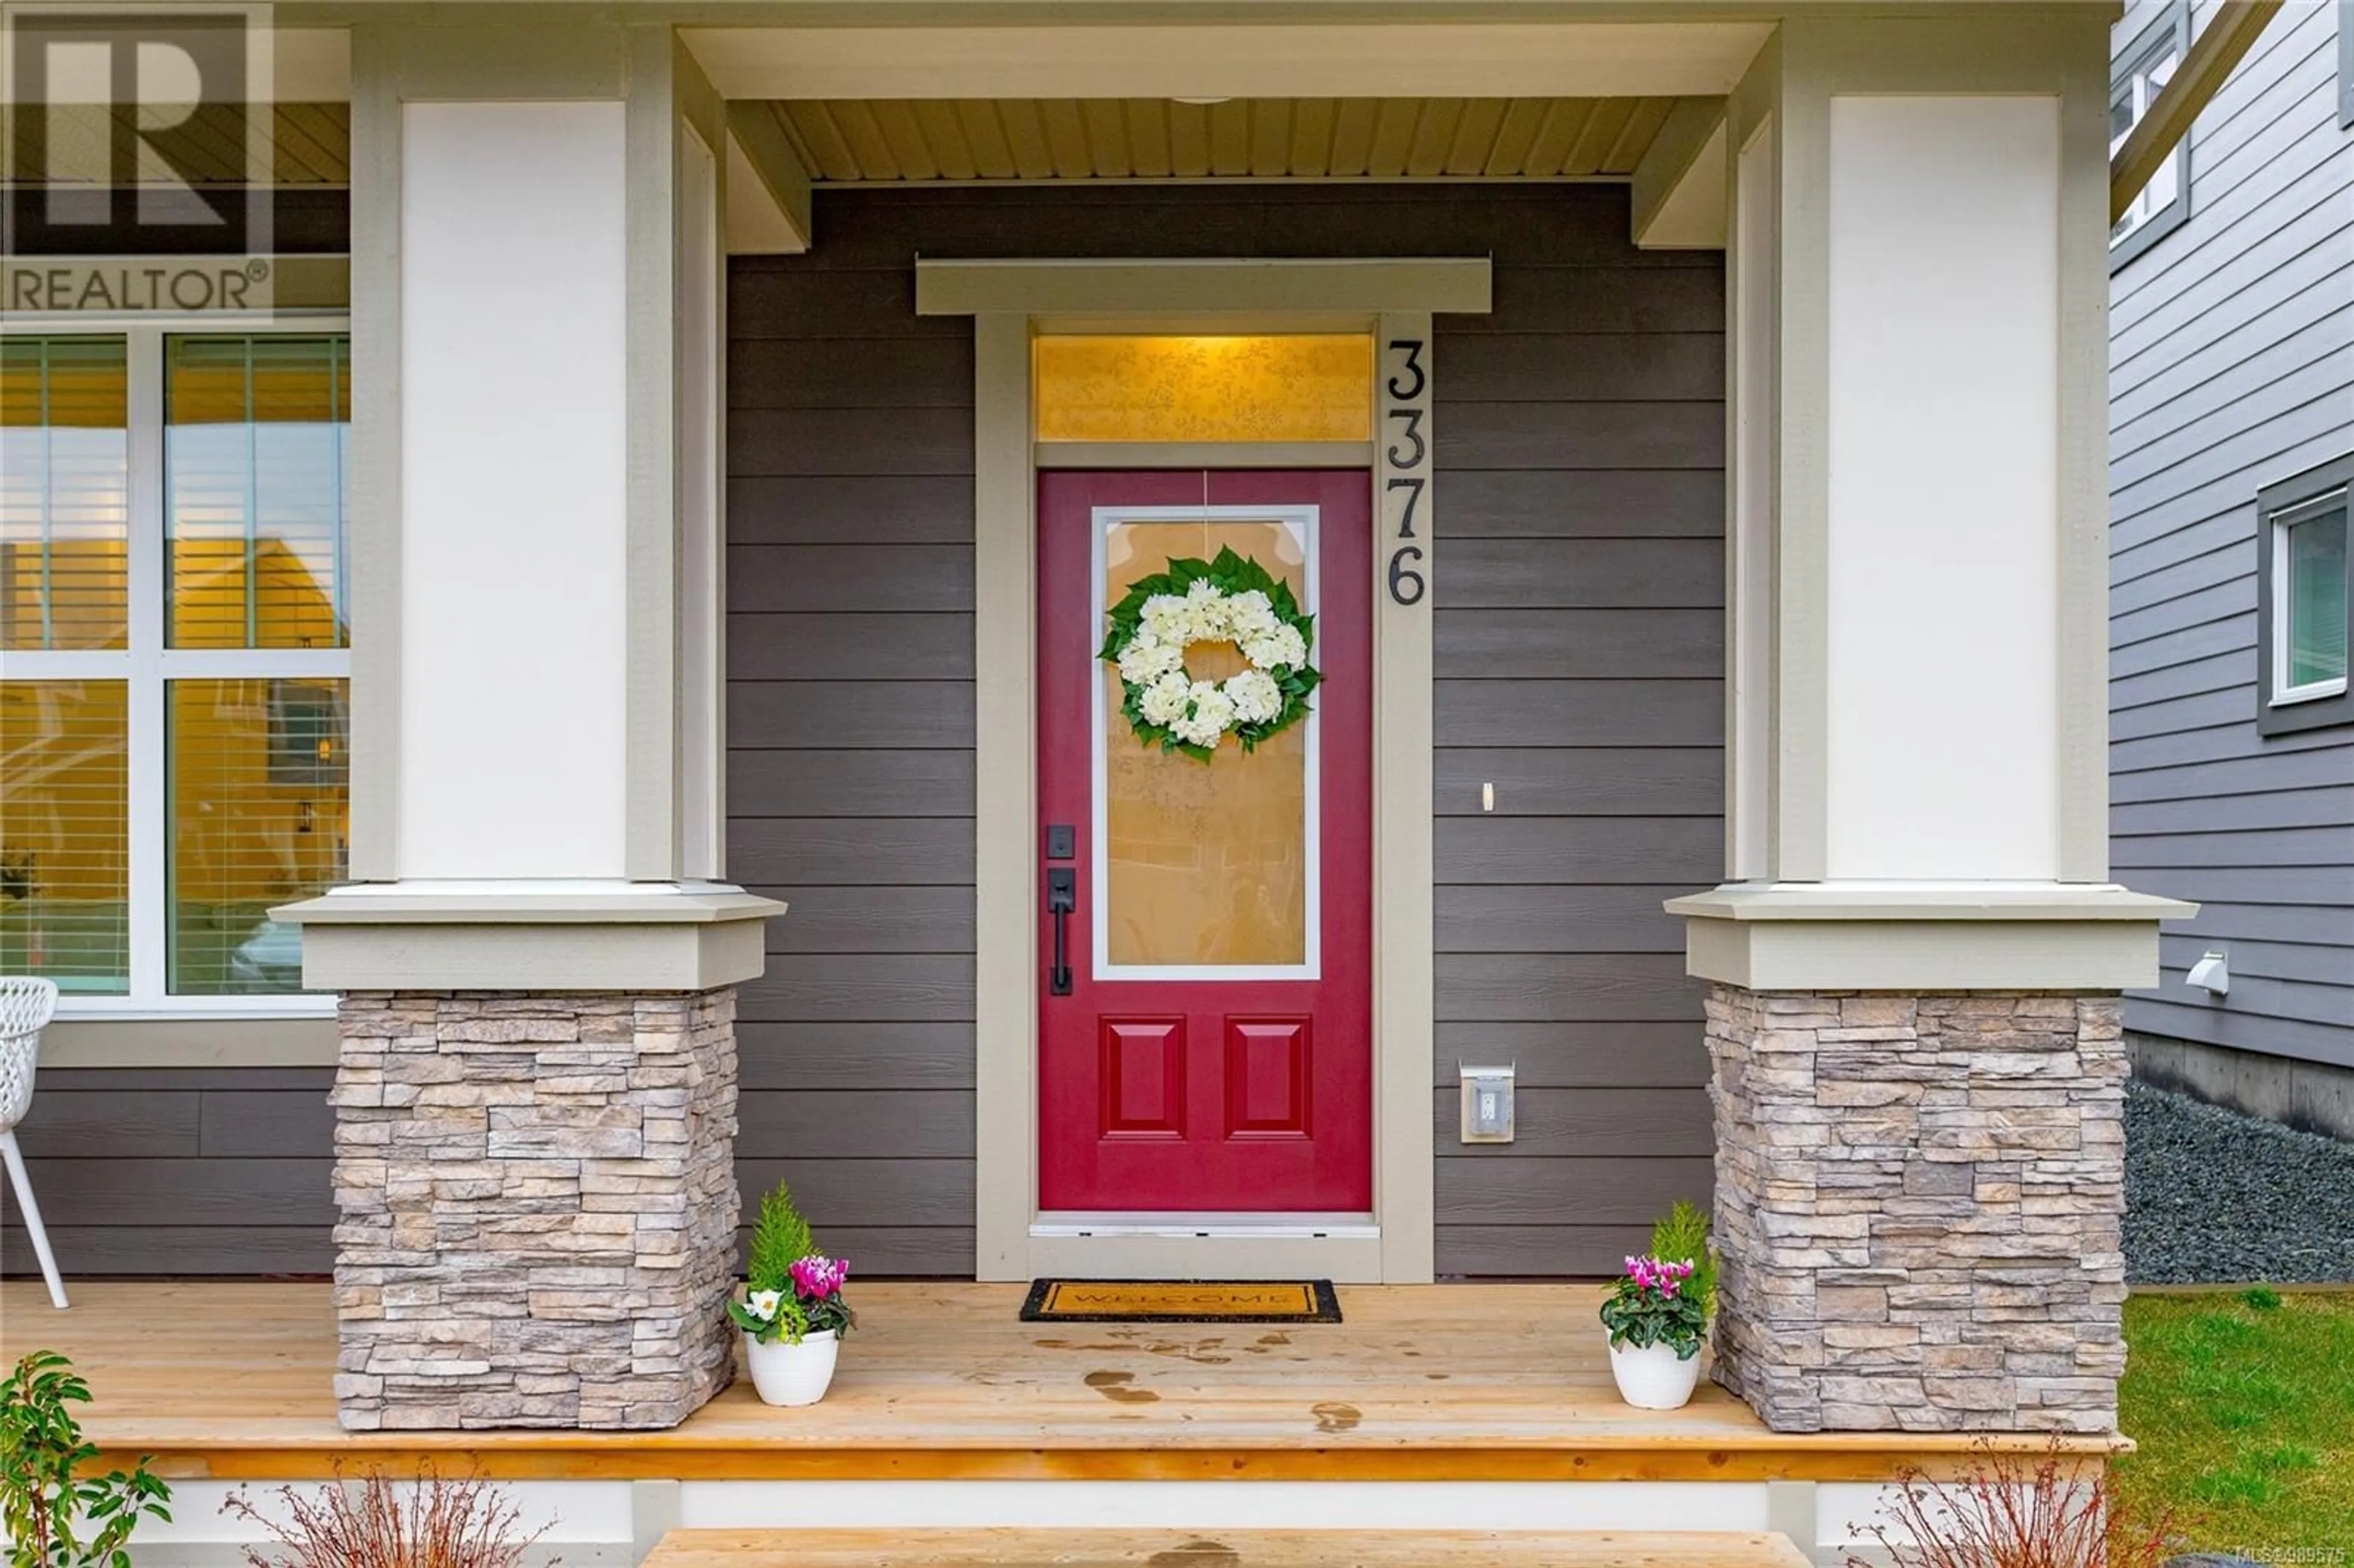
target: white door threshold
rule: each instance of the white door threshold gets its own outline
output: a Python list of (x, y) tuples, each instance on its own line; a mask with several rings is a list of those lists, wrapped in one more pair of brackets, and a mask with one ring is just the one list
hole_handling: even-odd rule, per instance
[(1262, 1239), (1283, 1237), (1315, 1239), (1378, 1238), (1381, 1231), (1367, 1213), (1272, 1213), (1244, 1212), (1121, 1213), (1047, 1212), (1040, 1213), (1029, 1230), (1033, 1237), (1137, 1235), (1198, 1238), (1230, 1237)]
[(1372, 1284), (1382, 1281), (1381, 1230), (1364, 1215), (1083, 1215), (1041, 1213), (1031, 1228), (1028, 1253), (1031, 1274), (1039, 1277), (1078, 1278), (1222, 1279), (1327, 1278), (1338, 1283)]

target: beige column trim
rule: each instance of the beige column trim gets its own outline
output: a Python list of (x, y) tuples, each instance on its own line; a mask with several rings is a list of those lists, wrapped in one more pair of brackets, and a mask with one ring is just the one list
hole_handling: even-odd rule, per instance
[(975, 318), (975, 552), (976, 749), (976, 1277), (986, 1281), (1031, 1278), (1030, 1233), (1036, 1194), (1037, 900), (1035, 740), (1035, 477), (1031, 460), (1031, 332), (1026, 313), (999, 312)]
[(1435, 1135), (1428, 1103), (1435, 1048), (1434, 598), (1437, 572), (1433, 333), (1429, 312), (1384, 313), (1376, 344), (1377, 462), (1374, 470), (1373, 621), (1373, 1069), (1375, 1075), (1375, 1216), (1380, 1227), (1380, 1277), (1387, 1283), (1427, 1283), (1435, 1272)]
[(2106, 203), (2108, 78), (2105, 20), (2096, 15), (2079, 17), (2075, 47), (2057, 52), (2067, 76), (2061, 81), (2057, 441), (2056, 682), (2056, 871), (2062, 881), (2100, 884), (2110, 876), (2108, 747), (2109, 744), (2109, 221)]
[(1778, 482), (1776, 545), (1772, 793), (1774, 873), (1785, 880), (1819, 880), (1826, 874), (1828, 857), (1829, 555), (1829, 95), (1793, 80), (1793, 27), (1786, 24), (1756, 69), (1772, 71), (1777, 186), (1776, 461)]
[(364, 23), (352, 28), (350, 321), (353, 388), (349, 547), (352, 568), (350, 694), (353, 754), (366, 762), (351, 770), (348, 872), (355, 880), (382, 881), (398, 876), (401, 661), (400, 307), (402, 149), (398, 60), (386, 23)]
[(676, 875), (679, 767), (675, 707), (678, 665), (676, 352), (676, 123), (680, 110), (673, 30), (665, 26), (636, 25), (625, 28), (629, 64), (625, 141), (627, 297), (625, 310), (627, 379), (625, 774), (623, 867), (631, 879), (654, 880)]
[(1770, 874), (1785, 881), (1819, 881), (1827, 873), (1829, 525), (1829, 109), (1835, 94), (2044, 94), (2060, 100), (2062, 119), (2059, 342), (2056, 706), (2057, 872), (2065, 881), (2099, 883), (2107, 877), (2106, 719), (2106, 227), (2099, 195), (2105, 185), (2106, 23), (2090, 8), (2062, 7), (1999, 18), (1948, 14), (1913, 17), (1799, 15), (1786, 19), (1729, 99), (1730, 160), (1770, 121), (1775, 142), (1779, 274), (1775, 287), (1778, 468)]

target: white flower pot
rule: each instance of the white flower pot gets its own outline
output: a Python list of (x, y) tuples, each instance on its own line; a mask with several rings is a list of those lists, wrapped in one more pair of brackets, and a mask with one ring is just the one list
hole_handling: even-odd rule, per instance
[(835, 1370), (839, 1343), (835, 1330), (807, 1332), (797, 1345), (781, 1338), (766, 1342), (746, 1334), (747, 1359), (756, 1390), (762, 1402), (774, 1406), (803, 1406), (818, 1403), (827, 1392)]
[(1694, 1392), (1702, 1357), (1697, 1352), (1689, 1359), (1679, 1359), (1673, 1348), (1666, 1345), (1641, 1347), (1611, 1345), (1609, 1351), (1613, 1373), (1622, 1399), (1630, 1405), (1642, 1409), (1676, 1410), (1687, 1404)]

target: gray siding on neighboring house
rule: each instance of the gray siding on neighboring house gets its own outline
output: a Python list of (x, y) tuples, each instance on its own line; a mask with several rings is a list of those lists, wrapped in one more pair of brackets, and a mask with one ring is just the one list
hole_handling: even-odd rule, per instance
[[(1544, 1275), (1607, 1272), (1674, 1196), (1707, 1197), (1711, 1148), (1698, 989), (1682, 976), (1680, 933), (1658, 902), (1721, 873), (1723, 294), (1718, 256), (1633, 251), (1623, 187), (1317, 187), (821, 193), (810, 256), (737, 260), (730, 288), (730, 875), (795, 906), (771, 927), (771, 970), (742, 998), (745, 1186), (789, 1177), (828, 1237), (868, 1272), (968, 1273), (971, 1267), (973, 1016), (971, 355), (969, 322), (912, 315), (913, 256), (1493, 254), (1497, 313), (1440, 321), (1434, 347), (1440, 552), (1434, 585), (1437, 664), (1438, 1266), (1443, 1273)], [(1516, 1145), (1468, 1150), (1454, 1140), (1457, 1063), (1518, 1062), (1522, 1093)]]
[[(2338, 5), (2286, 6), (2198, 122), (2189, 146), (2190, 207), (2184, 224), (2116, 272), (2112, 288), (2112, 840), (2115, 877), (2137, 888), (2202, 902), (2197, 920), (2165, 932), (2161, 987), (2128, 999), (2126, 1023), (2134, 1031), (2354, 1066), (2354, 726), (2266, 738), (2258, 734), (2257, 490), (2354, 450), (2354, 133), (2338, 123)], [(2230, 997), (2211, 1001), (2184, 983), (2186, 968), (2211, 946), (2229, 949)], [(2138, 34), (2161, 10), (2143, 0), (2117, 26), (2120, 43)]]

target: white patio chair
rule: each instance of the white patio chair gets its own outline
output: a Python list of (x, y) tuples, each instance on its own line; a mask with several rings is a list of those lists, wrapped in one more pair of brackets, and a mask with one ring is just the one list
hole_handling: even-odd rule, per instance
[(58, 995), (56, 983), (42, 978), (0, 977), (0, 1160), (4, 1161), (54, 1307), (64, 1310), (69, 1304), (14, 1131), (30, 1106), (41, 1032), (54, 1015)]

